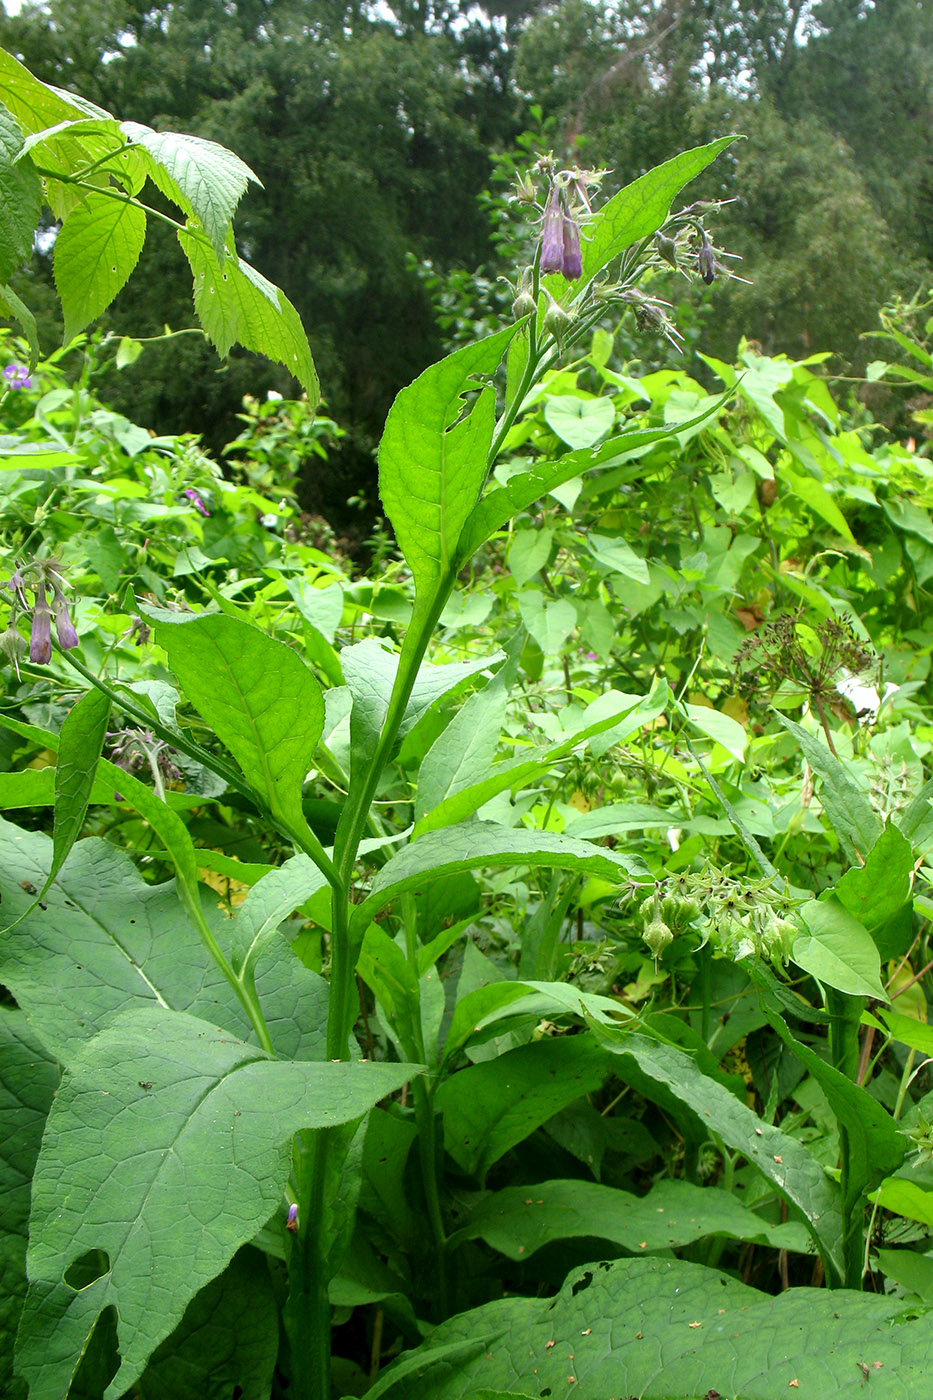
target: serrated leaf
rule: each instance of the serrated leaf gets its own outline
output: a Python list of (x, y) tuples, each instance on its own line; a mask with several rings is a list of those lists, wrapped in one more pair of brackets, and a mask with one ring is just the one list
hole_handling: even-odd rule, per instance
[(4, 283), (30, 256), (42, 202), (40, 180), (29, 158), (15, 160), (22, 150), (23, 136), (18, 123), (9, 111), (0, 104), (0, 283)]
[(304, 826), (300, 793), (325, 722), (322, 691), (312, 672), (291, 648), (247, 623), (221, 613), (192, 615), (160, 613), (154, 620), (156, 636), (189, 700), (235, 757), (246, 778), (271, 811), (294, 830)]
[[(34, 316), (9, 285), (0, 285), (0, 305), (5, 306), (11, 317), (18, 322), (22, 329), (30, 348), (29, 370), (33, 370), (38, 362), (40, 351), (36, 321)], [(21, 448), (27, 446), (42, 453), (49, 451), (43, 444), (20, 444)], [(0, 456), (0, 469), (7, 467), (7, 462)], [(55, 453), (56, 457), (70, 454)], [(45, 465), (55, 465), (46, 461)], [(40, 461), (36, 465), (44, 465)]]
[(217, 143), (198, 137), (172, 132), (158, 132), (135, 122), (122, 122), (122, 130), (129, 139), (146, 150), (158, 167), (168, 175), (169, 182), (158, 180), (156, 171), (150, 171), (163, 193), (199, 219), (212, 243), (216, 257), (223, 260), (228, 229), (238, 204), (251, 181), (262, 186), (256, 174), (235, 154)]
[[(280, 1206), (289, 1171), (291, 1138), (299, 1130), (349, 1124), (419, 1071), (415, 1066), (277, 1061), (217, 1030), (211, 1023), (160, 1008), (134, 1008), (121, 1014), (77, 1056), (55, 1099), (34, 1178), (27, 1269), (31, 1285), (18, 1342), (18, 1367), (29, 1381), (31, 1400), (60, 1400), (98, 1312), (112, 1303), (117, 1311), (121, 1366), (105, 1392), (105, 1400), (117, 1400), (141, 1374), (152, 1351), (176, 1326), (193, 1296), (219, 1273)], [(94, 1305), (78, 1319), (61, 1310), (75, 1295), (62, 1278), (72, 1263), (90, 1251), (103, 1251), (110, 1265), (94, 1286)]]
[(128, 199), (112, 194), (84, 191), (81, 201), (68, 214), (55, 242), (53, 260), (55, 280), (65, 315), (64, 343), (68, 344), (75, 336), (108, 307), (134, 270), (145, 241), (146, 215), (142, 208)]
[(638, 1258), (595, 1263), (573, 1270), (556, 1297), (517, 1297), (495, 1301), (446, 1321), (433, 1330), (428, 1341), (389, 1368), (365, 1395), (371, 1400), (471, 1400), (483, 1386), (558, 1396), (637, 1397), (641, 1400), (696, 1400), (720, 1395), (725, 1400), (838, 1400), (859, 1393), (868, 1367), (866, 1393), (878, 1400), (903, 1400), (924, 1393), (933, 1359), (933, 1315), (902, 1299), (832, 1289), (792, 1288), (772, 1298), (717, 1270), (682, 1261)]
[(313, 410), (320, 400), (320, 388), (309, 345), (298, 314), (283, 293), (242, 259), (225, 250), (222, 260), (218, 258), (205, 238), (189, 230), (179, 230), (178, 238), (193, 273), (195, 308), (205, 332), (221, 356), (225, 356), (236, 342), (281, 364), (299, 381)]
[(0, 99), (16, 118), (25, 133), (31, 133), (62, 120), (70, 120), (82, 114), (80, 100), (71, 94), (63, 94), (57, 89), (43, 83), (9, 53), (0, 49)]
[(611, 1187), (583, 1180), (537, 1182), (533, 1187), (509, 1187), (486, 1195), (474, 1206), (451, 1242), (479, 1238), (512, 1260), (528, 1260), (537, 1250), (554, 1241), (588, 1237), (605, 1240), (633, 1253), (671, 1250), (714, 1235), (807, 1253), (812, 1246), (805, 1228), (795, 1222), (774, 1226), (741, 1204), (728, 1190), (696, 1186), (681, 1180), (660, 1181), (642, 1198)]
[(379, 488), (384, 507), (413, 576), (418, 600), (431, 600), (441, 580), (452, 571), (459, 537), (479, 497), (487, 471), (487, 457), (494, 427), (495, 395), (491, 387), (482, 390), (469, 412), (464, 414), (463, 396), (476, 386), (476, 378), (493, 375), (518, 327), (510, 326), (476, 343), (460, 349), (426, 370), (396, 397), (388, 416), (379, 450)]

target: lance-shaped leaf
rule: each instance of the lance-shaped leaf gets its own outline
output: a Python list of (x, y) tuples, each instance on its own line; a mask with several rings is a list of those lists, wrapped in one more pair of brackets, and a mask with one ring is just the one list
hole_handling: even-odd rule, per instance
[(727, 147), (738, 138), (734, 134), (681, 153), (632, 182), (607, 202), (588, 226), (588, 236), (583, 245), (583, 279), (574, 284), (574, 295), (578, 294), (605, 266), (632, 244), (654, 233), (666, 219), (672, 201), (682, 188), (697, 176)]
[(479, 342), (463, 347), (428, 369), (398, 395), (388, 415), (379, 451), (380, 495), (402, 551), (412, 571), (418, 600), (428, 601), (452, 569), (461, 532), (481, 493), (488, 466), (487, 458), (494, 426), (495, 396), (491, 388), (483, 389), (469, 411), (465, 411), (464, 394), (477, 387), (476, 379), (493, 375), (518, 326), (510, 326)]
[(606, 1240), (634, 1254), (640, 1252), (667, 1251), (713, 1235), (808, 1253), (812, 1246), (805, 1228), (794, 1221), (774, 1226), (741, 1204), (729, 1191), (710, 1187), (699, 1187), (682, 1180), (661, 1181), (642, 1197), (608, 1186), (583, 1180), (557, 1180), (538, 1183), (533, 1187), (509, 1187), (481, 1197), (451, 1241), (453, 1246), (462, 1240), (481, 1238), (490, 1246), (513, 1260), (523, 1260), (553, 1241), (587, 1237)]
[(655, 1080), (666, 1093), (673, 1094), (707, 1131), (713, 1130), (731, 1150), (741, 1152), (803, 1215), (829, 1270), (840, 1279), (843, 1273), (841, 1252), (842, 1230), (839, 1190), (802, 1143), (762, 1120), (723, 1086), (702, 1073), (691, 1057), (674, 1046), (656, 1043), (641, 1035), (621, 1034), (600, 1026), (598, 1033), (606, 1048), (621, 1057), (631, 1057), (648, 1084)]
[(43, 889), (44, 894), (60, 869), (81, 832), (94, 785), (110, 712), (110, 698), (99, 691), (93, 690), (86, 693), (71, 710), (62, 725), (55, 775), (55, 796), (52, 867)]
[(281, 364), (302, 384), (312, 408), (320, 401), (320, 388), (307, 338), (297, 312), (282, 292), (241, 258), (228, 245), (220, 259), (204, 235), (181, 229), (177, 236), (193, 273), (195, 308), (205, 332), (221, 356), (226, 356), (234, 341)]
[[(37, 324), (34, 316), (10, 286), (0, 284), (0, 306), (4, 306), (12, 319), (18, 322), (30, 347), (30, 369), (34, 368), (40, 356), (40, 348), (38, 339)], [(22, 444), (18, 445), (20, 453), (24, 447), (32, 449), (38, 459), (34, 465), (43, 466), (59, 465), (61, 456), (73, 455), (60, 453), (50, 454), (45, 444)], [(9, 448), (5, 447), (0, 456), (0, 470), (8, 465), (6, 459), (9, 454)], [(50, 461), (48, 457), (53, 456), (59, 460)]]
[(775, 717), (796, 739), (809, 766), (821, 778), (820, 799), (829, 821), (849, 859), (861, 864), (882, 832), (882, 825), (867, 799), (853, 783), (844, 766), (818, 738), (775, 709)]
[(107, 308), (133, 272), (145, 242), (146, 216), (142, 208), (114, 191), (107, 193), (85, 191), (81, 201), (68, 214), (55, 242), (54, 273), (65, 316), (64, 340), (66, 344)]
[(150, 176), (164, 194), (189, 213), (197, 216), (208, 235), (218, 259), (222, 259), (229, 226), (237, 206), (250, 182), (261, 183), (253, 171), (235, 154), (217, 143), (194, 136), (172, 132), (157, 132), (146, 126), (133, 122), (122, 122), (122, 133), (151, 156)]
[(572, 1271), (556, 1297), (516, 1297), (498, 1300), (450, 1319), (432, 1330), (428, 1341), (386, 1370), (364, 1397), (372, 1400), (475, 1400), (485, 1386), (538, 1396), (637, 1397), (641, 1400), (788, 1400), (841, 1400), (864, 1393), (876, 1400), (902, 1400), (924, 1394), (933, 1360), (933, 1315), (898, 1297), (794, 1287), (772, 1298), (717, 1270), (677, 1260), (637, 1258), (593, 1263)]
[(23, 145), (22, 131), (13, 115), (4, 107), (0, 105), (0, 283), (5, 283), (31, 254), (33, 237), (41, 209), (41, 191), (39, 178), (29, 159), (15, 160)]
[[(27, 1272), (31, 1283), (19, 1335), (18, 1366), (29, 1382), (31, 1400), (62, 1400), (99, 1311), (116, 1306), (121, 1366), (105, 1392), (106, 1400), (116, 1400), (137, 1380), (154, 1348), (173, 1330), (196, 1292), (216, 1277), (280, 1206), (289, 1171), (291, 1140), (296, 1131), (350, 1123), (420, 1070), (412, 1065), (273, 1061), (206, 1022), (159, 1008), (126, 1011), (87, 1046), (64, 1080), (53, 1107), (34, 1177)], [(106, 1258), (103, 1274), (77, 1295), (68, 1280), (72, 1265), (99, 1250)], [(76, 1315), (70, 1304), (91, 1293), (94, 1299)]]
[(301, 789), (325, 721), (322, 691), (311, 671), (291, 648), (241, 620), (219, 613), (194, 616), (160, 613), (155, 622), (156, 636), (189, 700), (236, 758), (246, 778), (274, 815), (293, 828), (302, 828)]
[(381, 908), (403, 893), (420, 888), (427, 881), (462, 871), (484, 867), (539, 866), (570, 869), (580, 874), (594, 875), (623, 884), (635, 870), (643, 870), (642, 861), (550, 832), (507, 828), (488, 822), (471, 822), (430, 832), (409, 844), (389, 860), (375, 876), (370, 895), (352, 911), (351, 925), (362, 933)]
[[(465, 564), (482, 544), (519, 512), (562, 484), (593, 469), (615, 467), (652, 444), (675, 435), (672, 425), (659, 428), (637, 428), (621, 433), (600, 446), (573, 452), (557, 459), (536, 461), (528, 470), (516, 473), (502, 486), (493, 487), (483, 496), (465, 523), (457, 548), (457, 566)], [(676, 431), (699, 425), (714, 417), (733, 392), (729, 390), (695, 418), (676, 426)], [(638, 463), (632, 463), (630, 470), (632, 480), (643, 471)]]

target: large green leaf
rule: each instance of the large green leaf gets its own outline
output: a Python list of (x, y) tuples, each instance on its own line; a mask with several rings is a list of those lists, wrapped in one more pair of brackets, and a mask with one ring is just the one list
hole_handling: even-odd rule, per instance
[(671, 203), (681, 189), (698, 175), (725, 149), (737, 139), (734, 134), (684, 152), (653, 169), (624, 188), (606, 203), (588, 226), (588, 237), (583, 243), (583, 279), (574, 284), (574, 295), (578, 293), (610, 262), (632, 244), (654, 233), (666, 219)]
[(12, 274), (29, 258), (42, 203), (39, 178), (29, 158), (15, 161), (23, 143), (22, 133), (18, 123), (9, 111), (0, 104), (0, 283), (6, 283)]
[(85, 190), (82, 200), (68, 214), (54, 246), (54, 274), (65, 317), (64, 340), (66, 344), (107, 308), (133, 272), (145, 242), (147, 217), (141, 207), (115, 191), (108, 194)]
[(486, 776), (493, 765), (508, 704), (508, 690), (501, 672), (485, 687), (468, 698), (428, 751), (419, 768), (414, 814), (417, 822), (449, 796), (469, 788)]
[[(631, 1059), (647, 1082), (643, 1092), (650, 1094), (651, 1080), (677, 1099), (706, 1132), (713, 1132), (733, 1151), (742, 1153), (806, 1219), (830, 1273), (841, 1278), (843, 1269), (841, 1255), (842, 1227), (839, 1190), (826, 1175), (821, 1164), (799, 1141), (760, 1119), (725, 1087), (703, 1073), (690, 1056), (674, 1046), (659, 1044), (640, 1035), (617, 1032), (599, 1027), (599, 1035), (606, 1048), (623, 1059)], [(625, 1078), (625, 1070), (620, 1066), (619, 1077)]]
[(908, 914), (905, 929), (901, 928), (902, 920), (897, 918), (910, 902), (913, 874), (913, 855), (911, 843), (893, 823), (889, 822), (871, 849), (863, 866), (852, 866), (834, 886), (833, 895), (870, 933), (883, 959), (906, 952), (907, 943), (902, 943), (905, 932), (909, 943), (911, 922)]
[(479, 1238), (512, 1260), (524, 1260), (552, 1241), (589, 1237), (608, 1241), (633, 1253), (667, 1251), (713, 1235), (806, 1253), (812, 1247), (808, 1232), (796, 1221), (774, 1226), (741, 1204), (729, 1191), (699, 1186), (680, 1180), (661, 1181), (643, 1197), (583, 1179), (538, 1182), (532, 1187), (510, 1187), (482, 1196), (452, 1239), (452, 1246), (463, 1240)]
[(788, 1400), (838, 1400), (864, 1392), (879, 1400), (909, 1400), (924, 1393), (933, 1361), (933, 1312), (916, 1317), (916, 1307), (899, 1298), (797, 1287), (771, 1298), (718, 1271), (682, 1261), (638, 1258), (591, 1264), (570, 1274), (556, 1298), (504, 1298), (453, 1318), (434, 1329), (429, 1340), (386, 1371), (365, 1395), (370, 1400), (471, 1400), (484, 1386), (553, 1397), (577, 1394), (590, 1400), (637, 1396), (641, 1400)]
[(294, 830), (304, 828), (300, 793), (325, 722), (322, 691), (312, 672), (292, 649), (242, 620), (219, 613), (192, 615), (160, 613), (155, 621), (156, 636), (189, 700), (236, 758), (246, 778), (273, 814)]
[(96, 689), (86, 693), (70, 711), (61, 728), (57, 762), (55, 768), (55, 797), (52, 868), (47, 878), (45, 890), (57, 874), (81, 832), (94, 786), (98, 765), (106, 734), (110, 711), (110, 698)]
[(486, 476), (495, 415), (495, 394), (490, 386), (482, 390), (469, 412), (464, 414), (464, 394), (476, 388), (477, 380), (493, 375), (518, 327), (512, 325), (476, 343), (463, 347), (423, 372), (411, 385), (401, 391), (390, 410), (379, 449), (380, 495), (401, 549), (411, 569), (418, 601), (428, 606), (442, 580), (452, 573), (459, 537), (479, 497)]
[[(0, 980), (11, 990), (45, 1044), (66, 1064), (116, 1011), (140, 1002), (155, 1003), (202, 1016), (246, 1039), (252, 1034), (244, 1009), (184, 915), (175, 883), (146, 884), (124, 852), (101, 840), (78, 841), (42, 902), (0, 940)], [(277, 1052), (293, 1058), (318, 1058), (323, 1056), (327, 985), (299, 961), (280, 935), (266, 945), (256, 965), (256, 987)], [(23, 885), (39, 888), (51, 861), (51, 841), (43, 834), (24, 831), (0, 819), (0, 865), (4, 871), (3, 909), (13, 922), (27, 911), (34, 898)], [(204, 890), (204, 917), (210, 920), (222, 945), (233, 936), (238, 924), (223, 917)]]
[(444, 1116), (444, 1147), (463, 1170), (480, 1180), (501, 1156), (559, 1111), (578, 1098), (599, 1088), (611, 1069), (610, 1060), (588, 1035), (549, 1038), (516, 1049), (494, 1059), (469, 1066), (446, 1080), (436, 1092), (435, 1103)]
[(81, 99), (52, 88), (43, 83), (9, 53), (0, 49), (0, 99), (16, 118), (25, 132), (33, 133), (61, 120), (70, 120), (82, 115)]
[(180, 229), (178, 238), (193, 273), (195, 308), (205, 332), (221, 356), (226, 356), (232, 345), (236, 342), (283, 365), (301, 384), (312, 408), (320, 401), (320, 387), (307, 338), (296, 310), (282, 292), (228, 248), (220, 260), (204, 236)]
[[(27, 1266), (30, 1288), (19, 1333), (18, 1367), (30, 1383), (30, 1400), (61, 1400), (97, 1315), (105, 1306), (116, 1306), (121, 1367), (105, 1392), (106, 1400), (117, 1400), (141, 1374), (152, 1351), (172, 1331), (197, 1291), (211, 1281), (280, 1207), (289, 1172), (291, 1138), (300, 1129), (332, 1127), (353, 1121), (419, 1071), (415, 1066), (274, 1061), (204, 1021), (159, 1007), (124, 1011), (77, 1056), (55, 1099), (34, 1177)], [(76, 1295), (65, 1279), (70, 1266), (93, 1250), (106, 1254), (105, 1272), (84, 1290), (94, 1301), (76, 1317), (69, 1307)]]
[(858, 863), (863, 862), (882, 831), (882, 825), (866, 798), (853, 783), (839, 759), (832, 754), (826, 745), (802, 727), (778, 711), (774, 711), (776, 718), (797, 740), (809, 766), (821, 779), (820, 798), (827, 816), (849, 859)]
[(26, 1388), (12, 1376), (13, 1345), (26, 1288), (25, 1260), (30, 1200), (30, 1186), (45, 1123), (59, 1081), (60, 1069), (33, 1033), (22, 1011), (0, 1007), (0, 1223), (0, 1393), (9, 1400), (23, 1400)]
[(389, 860), (376, 875), (368, 898), (355, 908), (352, 915), (353, 926), (364, 930), (380, 909), (405, 892), (420, 888), (428, 880), (461, 871), (485, 867), (538, 866), (569, 869), (621, 883), (641, 864), (638, 860), (550, 832), (507, 828), (486, 822), (469, 822), (430, 832), (407, 845)]

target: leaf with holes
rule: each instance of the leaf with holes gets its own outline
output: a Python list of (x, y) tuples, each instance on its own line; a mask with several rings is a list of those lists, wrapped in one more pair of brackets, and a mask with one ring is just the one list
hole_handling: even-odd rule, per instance
[(62, 303), (65, 318), (64, 341), (65, 345), (107, 308), (133, 272), (145, 242), (146, 216), (142, 208), (114, 191), (109, 194), (85, 191), (82, 200), (68, 214), (55, 242), (53, 259), (55, 280)]

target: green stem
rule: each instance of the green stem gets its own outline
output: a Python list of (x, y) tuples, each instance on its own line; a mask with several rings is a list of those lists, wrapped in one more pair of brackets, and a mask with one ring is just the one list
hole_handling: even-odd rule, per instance
[[(840, 1182), (843, 1218), (843, 1236), (844, 1286), (858, 1290), (861, 1285), (865, 1251), (865, 1205), (861, 1192), (853, 1193), (851, 1179), (851, 1151), (848, 1131), (842, 1121), (837, 1118), (840, 1160)], [(855, 1084), (858, 1075), (859, 1047), (858, 1032), (865, 999), (844, 994), (832, 988), (827, 988), (827, 1008), (831, 1017), (829, 1033), (829, 1048), (832, 1065)]]
[(299, 1209), (297, 1233), (294, 1237), (289, 1262), (289, 1290), (285, 1308), (285, 1324), (291, 1354), (291, 1400), (331, 1400), (330, 1334), (331, 1324), (327, 1269), (323, 1248), (324, 1232), (321, 1226), (325, 1215), (327, 1160), (330, 1148), (329, 1135), (325, 1130), (310, 1134), (310, 1151), (298, 1150)]

